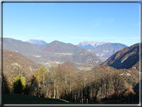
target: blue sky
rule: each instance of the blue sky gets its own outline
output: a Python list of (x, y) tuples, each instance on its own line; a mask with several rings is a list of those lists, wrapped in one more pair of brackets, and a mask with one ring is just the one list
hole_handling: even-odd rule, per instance
[(125, 44), (129, 46), (139, 42), (140, 38), (139, 10), (139, 3), (3, 3), (3, 37), (14, 38), (19, 40), (26, 41), (30, 39), (38, 39), (43, 40), (49, 43), (55, 40), (61, 41), (67, 43), (77, 44), (83, 41), (93, 41), (119, 43)]

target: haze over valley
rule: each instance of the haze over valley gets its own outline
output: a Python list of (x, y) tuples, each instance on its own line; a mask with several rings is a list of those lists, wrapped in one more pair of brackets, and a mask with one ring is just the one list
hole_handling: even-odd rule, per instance
[(93, 49), (89, 47), (87, 48), (85, 47), (85, 48), (79, 45), (74, 45), (70, 43), (65, 43), (58, 41), (54, 41), (50, 43), (46, 43), (45, 41), (41, 40), (36, 40), (32, 39), (25, 42), (23, 41), (10, 38), (3, 38), (3, 49), (5, 49), (11, 51), (20, 53), (27, 56), (37, 63), (43, 65), (49, 66), (50, 67), (52, 63), (57, 62), (55, 63), (61, 64), (67, 61), (71, 61), (75, 63), (78, 68), (79, 69), (84, 71), (85, 70), (90, 70), (98, 65), (107, 59), (116, 52), (122, 49), (127, 46), (123, 44), (117, 43), (109, 43), (93, 41), (87, 42), (85, 45), (84, 42), (82, 42), (78, 43), (84, 45), (82, 46), (88, 46), (88, 44), (95, 48), (93, 48)]

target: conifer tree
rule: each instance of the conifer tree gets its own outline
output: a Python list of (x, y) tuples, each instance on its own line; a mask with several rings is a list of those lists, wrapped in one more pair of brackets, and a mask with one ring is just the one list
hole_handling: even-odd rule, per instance
[(3, 71), (2, 74), (2, 92), (7, 93), (11, 92), (10, 91), (7, 79), (6, 78), (4, 75)]

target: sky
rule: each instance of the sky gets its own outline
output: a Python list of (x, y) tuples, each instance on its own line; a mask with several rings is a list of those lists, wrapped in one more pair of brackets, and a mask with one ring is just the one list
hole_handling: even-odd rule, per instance
[(139, 3), (3, 3), (3, 37), (12, 38), (19, 40), (26, 41), (30, 39), (36, 39), (43, 40), (49, 43), (56, 40), (67, 43), (78, 44), (83, 41), (95, 41), (104, 42), (121, 43), (130, 46), (140, 41), (140, 20)]

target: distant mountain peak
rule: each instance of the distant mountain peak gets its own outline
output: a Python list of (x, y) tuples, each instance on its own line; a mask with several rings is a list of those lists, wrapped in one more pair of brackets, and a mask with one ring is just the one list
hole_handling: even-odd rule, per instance
[(32, 44), (43, 45), (47, 44), (45, 41), (37, 39), (31, 39), (27, 41), (25, 41)]
[(83, 41), (78, 44), (77, 45), (86, 49), (92, 49), (97, 47), (101, 45), (106, 43), (110, 43), (111, 42), (106, 42), (92, 41), (85, 41), (87, 40)]
[(63, 42), (56, 40), (55, 40), (50, 43), (63, 43)]
[(105, 42), (93, 41), (84, 41), (79, 43), (83, 44), (81, 45), (88, 45), (89, 44), (93, 46), (96, 44), (100, 44), (101, 45), (102, 44), (109, 43), (111, 42)]

